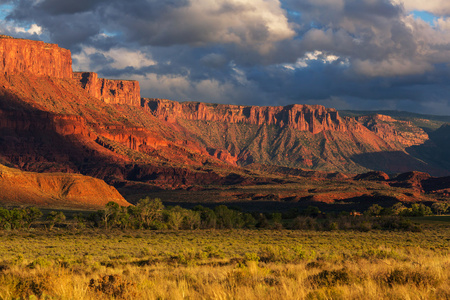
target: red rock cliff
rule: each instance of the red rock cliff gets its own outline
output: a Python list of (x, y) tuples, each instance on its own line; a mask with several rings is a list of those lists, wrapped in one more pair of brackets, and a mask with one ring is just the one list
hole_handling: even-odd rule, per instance
[(5, 36), (0, 36), (0, 72), (7, 74), (25, 73), (40, 76), (48, 76), (60, 78), (72, 78), (72, 62), (70, 50), (64, 49), (55, 44), (49, 44), (39, 41), (35, 41), (20, 39), (16, 39)]
[(75, 72), (73, 75), (74, 79), (92, 96), (101, 100), (106, 103), (119, 104), (126, 104), (134, 106), (140, 106), (141, 103), (140, 98), (140, 87), (138, 81), (126, 80), (114, 80), (99, 78), (97, 74), (92, 72)]
[(145, 108), (149, 110), (156, 116), (161, 119), (171, 122), (175, 122), (177, 118), (192, 120), (212, 121), (230, 123), (242, 123), (258, 125), (276, 125), (281, 127), (286, 126), (302, 131), (308, 131), (314, 134), (327, 130), (338, 131), (344, 131), (351, 130), (360, 131), (362, 126), (352, 119), (341, 118), (335, 109), (328, 109), (320, 105), (300, 105), (278, 106), (273, 107), (265, 106), (246, 106), (214, 104), (208, 104), (196, 102), (180, 102), (158, 99), (145, 99), (143, 104)]

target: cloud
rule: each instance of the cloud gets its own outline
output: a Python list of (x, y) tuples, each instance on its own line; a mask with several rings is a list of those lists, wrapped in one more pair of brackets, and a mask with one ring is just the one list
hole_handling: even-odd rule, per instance
[(434, 14), (438, 16), (450, 15), (450, 2), (443, 0), (425, 0), (427, 1), (421, 0), (394, 0), (395, 3), (403, 5), (407, 11), (411, 12), (412, 11), (426, 11)]
[(38, 9), (46, 12), (51, 15), (75, 14), (89, 11), (96, 8), (101, 4), (107, 2), (107, 0), (68, 0), (64, 1), (56, 0), (45, 0), (43, 1), (36, 1), (34, 6)]
[(132, 50), (124, 48), (113, 48), (107, 51), (102, 51), (92, 47), (86, 47), (80, 52), (72, 55), (74, 62), (74, 69), (81, 71), (97, 71), (102, 69), (106, 64), (111, 68), (115, 69), (136, 68), (140, 68), (153, 65), (156, 63), (148, 55), (138, 50)]
[(417, 74), (421, 74), (427, 71), (431, 71), (433, 67), (429, 63), (422, 61), (417, 62), (410, 60), (404, 59), (397, 57), (393, 59), (388, 59), (381, 61), (359, 60), (354, 61), (354, 70), (359, 74), (365, 75), (371, 77), (389, 77), (407, 75)]
[[(190, 45), (194, 47), (200, 47), (214, 44), (227, 45), (231, 44), (240, 47), (253, 49), (262, 53), (266, 53), (270, 51), (274, 43), (294, 37), (295, 33), (288, 22), (285, 12), (281, 7), (279, 0), (254, 0), (250, 1), (236, 0), (218, 0), (214, 1), (198, 0), (193, 0), (185, 5), (161, 8), (161, 13), (154, 17), (138, 14), (135, 10), (141, 8), (134, 6), (128, 7), (128, 5), (109, 6), (105, 11), (105, 16), (111, 20), (115, 20), (117, 30), (122, 30), (130, 41), (136, 41), (142, 45), (162, 46), (183, 45)], [(149, 12), (153, 10), (153, 4), (147, 4)]]
[(38, 35), (41, 35), (43, 31), (42, 27), (41, 27), (36, 24), (30, 24), (32, 25), (28, 28), (22, 27), (17, 27), (9, 24), (5, 24), (4, 26), (6, 30), (6, 31), (11, 32), (18, 34)]

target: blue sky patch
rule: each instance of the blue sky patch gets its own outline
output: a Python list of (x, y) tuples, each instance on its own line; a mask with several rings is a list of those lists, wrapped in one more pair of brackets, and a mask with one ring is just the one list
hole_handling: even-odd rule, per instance
[(10, 4), (4, 4), (0, 5), (0, 19), (3, 20), (7, 17), (14, 8), (14, 6)]
[(431, 25), (434, 25), (434, 21), (438, 18), (435, 15), (429, 12), (425, 11), (411, 11), (415, 19), (419, 18), (428, 23)]

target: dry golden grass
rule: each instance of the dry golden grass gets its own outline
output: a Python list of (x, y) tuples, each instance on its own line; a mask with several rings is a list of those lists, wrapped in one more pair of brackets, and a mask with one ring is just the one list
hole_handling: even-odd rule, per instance
[(450, 271), (449, 228), (442, 227), (418, 233), (402, 232), (373, 232), (367, 233), (351, 232), (259, 231), (238, 230), (234, 231), (124, 232), (103, 233), (99, 231), (83, 233), (58, 231), (54, 232), (4, 232), (0, 234), (0, 299), (274, 299), (450, 299)]

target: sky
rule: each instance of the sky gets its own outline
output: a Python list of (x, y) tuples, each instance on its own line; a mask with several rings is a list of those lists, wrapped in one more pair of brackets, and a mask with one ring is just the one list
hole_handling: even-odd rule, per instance
[(450, 115), (450, 1), (445, 0), (170, 0), (0, 0), (0, 34), (49, 42), (71, 50), (74, 71), (93, 71), (106, 78), (140, 80), (142, 97), (230, 104), (267, 106), (296, 104), (319, 104), (338, 109), (367, 110), (399, 110), (430, 114)]

